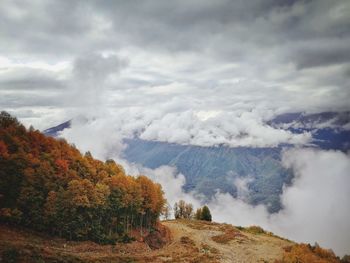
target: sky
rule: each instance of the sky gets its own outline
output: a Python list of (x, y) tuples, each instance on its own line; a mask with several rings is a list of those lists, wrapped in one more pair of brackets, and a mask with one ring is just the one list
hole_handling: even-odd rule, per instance
[[(274, 145), (281, 142), (304, 143), (307, 139), (269, 130), (263, 125), (264, 121), (280, 113), (302, 111), (311, 112), (350, 110), (350, 2), (346, 0), (333, 1), (323, 0), (314, 1), (274, 0), (231, 1), (227, 0), (127, 1), (21, 1), (5, 0), (0, 2), (0, 107), (16, 116), (25, 124), (44, 129), (79, 116), (94, 118), (101, 116), (114, 116), (115, 120), (132, 127), (142, 138), (201, 145), (225, 143), (233, 146), (242, 145)], [(277, 139), (257, 138), (252, 129)], [(169, 135), (169, 123), (177, 131), (176, 136)], [(249, 137), (244, 140), (234, 141), (229, 134), (239, 137)], [(189, 131), (195, 122), (193, 132)]]
[[(103, 159), (112, 156), (123, 164), (131, 174), (144, 173), (162, 184), (168, 199), (172, 203), (181, 198), (198, 206), (202, 203), (200, 196), (182, 191), (186, 179), (172, 167), (160, 167), (154, 170), (134, 166), (119, 157), (125, 146), (121, 138), (137, 136), (143, 139), (204, 146), (220, 145), (258, 147), (273, 147), (283, 143), (293, 144), (297, 147), (283, 154), (283, 165), (294, 170), (296, 176), (292, 184), (284, 188), (281, 198), (284, 208), (272, 217), (263, 206), (254, 207), (244, 202), (247, 181), (234, 181), (240, 191), (237, 199), (219, 192), (208, 205), (213, 210), (214, 220), (241, 225), (258, 224), (276, 233), (298, 241), (315, 242), (334, 249), (339, 254), (349, 253), (350, 216), (348, 207), (349, 193), (349, 154), (335, 151), (326, 151), (297, 148), (310, 143), (310, 133), (293, 134), (289, 131), (268, 126), (266, 121), (281, 113), (300, 112), (350, 111), (350, 0), (306, 0), (239, 0), (113, 1), (74, 0), (68, 1), (33, 0), (29, 1), (1, 0), (0, 5), (0, 108), (14, 115), (27, 126), (31, 125), (42, 130), (73, 119), (72, 127), (61, 134), (83, 151), (91, 150), (96, 157)], [(315, 195), (320, 201), (315, 204)]]

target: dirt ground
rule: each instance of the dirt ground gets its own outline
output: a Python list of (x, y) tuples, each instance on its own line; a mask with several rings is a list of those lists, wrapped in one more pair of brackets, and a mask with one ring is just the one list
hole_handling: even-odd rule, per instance
[(0, 256), (10, 252), (17, 255), (17, 262), (139, 262), (198, 262), (202, 263), (211, 262), (272, 262), (282, 257), (283, 248), (294, 243), (266, 233), (252, 233), (244, 229), (240, 230), (230, 225), (191, 220), (169, 220), (161, 223), (169, 228), (171, 233), (171, 238), (167, 244), (159, 249), (151, 249), (146, 243), (136, 241), (129, 244), (101, 245), (90, 242), (73, 242), (51, 237), (26, 230), (0, 225)]
[[(217, 251), (217, 258), (219, 262), (273, 262), (277, 259), (281, 258), (283, 253), (283, 247), (293, 244), (291, 242), (283, 239), (266, 234), (253, 234), (246, 231), (240, 231), (229, 225), (215, 224), (216, 223), (206, 224), (205, 222), (187, 221), (169, 221), (163, 223), (171, 229), (175, 242), (181, 238), (181, 236), (186, 236), (193, 240), (197, 247), (200, 247), (204, 244)], [(219, 243), (213, 240), (213, 237), (222, 235), (223, 233), (232, 231), (231, 227), (238, 234), (226, 243)]]

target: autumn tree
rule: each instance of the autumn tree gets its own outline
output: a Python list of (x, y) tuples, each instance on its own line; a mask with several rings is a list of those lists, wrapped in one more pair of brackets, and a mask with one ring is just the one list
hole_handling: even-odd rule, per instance
[(179, 202), (176, 202), (174, 205), (174, 215), (175, 219), (180, 219), (180, 218), (184, 219), (188, 219), (192, 218), (193, 214), (193, 205), (190, 203), (187, 204), (184, 200), (179, 200)]
[(81, 154), (75, 147), (70, 145), (64, 140), (47, 137), (33, 128), (28, 130), (9, 114), (1, 111), (0, 116), (0, 221), (22, 225), (38, 230), (69, 239), (80, 240), (91, 240), (101, 243), (110, 243), (125, 237), (133, 229), (140, 228), (149, 231), (155, 226), (166, 202), (161, 186), (153, 182), (145, 176), (134, 177), (126, 175), (124, 169), (112, 160), (104, 162), (94, 159), (91, 153)]
[(184, 212), (184, 218), (189, 219), (191, 219), (193, 215), (193, 205), (189, 203), (185, 205)]
[(200, 208), (198, 208), (195, 213), (194, 219), (195, 218), (197, 220), (201, 220), (202, 218), (202, 209)]

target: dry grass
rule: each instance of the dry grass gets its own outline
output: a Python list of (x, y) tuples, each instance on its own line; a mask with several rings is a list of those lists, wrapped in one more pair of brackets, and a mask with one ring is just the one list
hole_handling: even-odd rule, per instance
[(181, 244), (183, 244), (187, 246), (195, 246), (195, 244), (193, 240), (186, 236), (182, 236), (180, 239)]
[[(0, 257), (0, 262), (23, 262), (28, 263), (35, 262), (39, 263), (46, 262), (71, 262), (76, 263), (85, 262), (89, 263), (96, 262), (100, 263), (127, 262), (149, 263), (174, 262), (210, 263), (221, 262), (274, 262), (277, 258), (279, 263), (296, 262), (295, 258), (299, 258), (303, 260), (298, 262), (322, 263), (329, 262), (334, 263), (334, 256), (331, 252), (318, 247), (311, 247), (304, 245), (294, 246), (292, 242), (280, 239), (269, 235), (269, 233), (261, 234), (261, 230), (254, 228), (249, 230), (236, 228), (231, 225), (197, 221), (174, 220), (162, 223), (170, 232), (166, 235), (171, 235), (171, 239), (161, 249), (151, 249), (146, 242), (135, 241), (128, 244), (106, 245), (99, 245), (92, 242), (68, 242), (63, 239), (56, 238), (19, 228), (13, 228), (0, 224)], [(158, 233), (168, 233), (165, 228)]]
[(222, 234), (211, 237), (213, 238), (211, 239), (218, 243), (222, 244), (226, 244), (233, 240), (238, 239), (240, 240), (247, 239), (247, 236), (246, 236), (236, 229), (232, 228), (227, 230)]
[(340, 258), (336, 257), (333, 251), (324, 249), (318, 246), (311, 246), (307, 244), (294, 244), (296, 245), (285, 247), (284, 249), (285, 251), (281, 260), (276, 260), (275, 263), (292, 263), (296, 262), (315, 263), (341, 263)]
[(251, 226), (246, 228), (245, 227), (245, 231), (246, 231), (253, 234), (265, 234), (266, 232), (265, 230), (258, 226)]
[[(25, 229), (15, 228), (0, 224), (0, 262), (38, 263), (45, 262), (70, 262), (74, 263), (87, 262), (109, 263), (118, 262), (136, 262), (141, 263), (156, 262), (196, 262), (205, 263), (218, 262), (215, 248), (198, 246), (191, 237), (184, 235), (179, 236), (163, 247), (159, 249), (151, 249), (145, 242), (135, 241), (127, 244), (107, 245), (100, 245), (90, 241), (84, 242), (73, 242), (58, 238), (54, 238), (46, 235)], [(166, 235), (170, 235), (169, 229), (162, 227), (160, 232), (164, 232)]]

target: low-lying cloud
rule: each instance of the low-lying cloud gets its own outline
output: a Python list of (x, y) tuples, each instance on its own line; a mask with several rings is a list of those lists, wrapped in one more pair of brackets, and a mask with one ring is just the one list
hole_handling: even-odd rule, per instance
[(208, 206), (212, 209), (214, 220), (245, 226), (257, 224), (277, 234), (299, 242), (318, 243), (322, 246), (333, 249), (337, 254), (342, 255), (350, 252), (350, 214), (349, 207), (350, 193), (349, 189), (350, 181), (350, 155), (337, 151), (327, 151), (312, 149), (293, 149), (286, 151), (283, 155), (283, 162), (285, 166), (293, 169), (295, 176), (291, 186), (286, 186), (281, 194), (282, 210), (275, 214), (269, 214), (264, 206), (260, 205), (254, 207), (227, 194), (218, 193)]
[(96, 127), (110, 131), (113, 137), (118, 139), (137, 137), (146, 140), (160, 141), (185, 145), (210, 146), (224, 145), (234, 147), (242, 146), (245, 147), (275, 147), (283, 143), (295, 145), (304, 145), (309, 143), (312, 138), (310, 133), (294, 134), (290, 131), (272, 127), (265, 123), (261, 115), (253, 111), (244, 113), (234, 112), (223, 112), (203, 120), (198, 115), (195, 111), (171, 112), (166, 113), (159, 109), (158, 111), (152, 110), (144, 112), (140, 110), (121, 110), (115, 111), (113, 115), (105, 116), (102, 118), (90, 119), (83, 123), (75, 124), (78, 122), (73, 120), (71, 129), (63, 131), (62, 135), (67, 138), (74, 137), (74, 133), (80, 134), (80, 130), (84, 130), (88, 134), (94, 134)]
[[(290, 186), (285, 186), (281, 195), (282, 210), (275, 214), (269, 214), (266, 207), (262, 205), (253, 206), (245, 202), (244, 198), (246, 179), (233, 183), (241, 189), (241, 194), (236, 199), (227, 193), (217, 192), (213, 199), (207, 203), (211, 210), (215, 221), (245, 226), (258, 225), (277, 234), (299, 242), (318, 243), (322, 246), (333, 249), (337, 254), (342, 255), (350, 252), (350, 235), (350, 215), (348, 201), (350, 197), (349, 187), (350, 183), (350, 155), (339, 151), (329, 151), (307, 148), (295, 148), (284, 151), (282, 161), (285, 167), (293, 169), (295, 176)], [(85, 151), (89, 150), (96, 156), (103, 159), (114, 158), (124, 166), (130, 175), (145, 174), (162, 185), (169, 203), (172, 205), (180, 199), (193, 203), (196, 208), (202, 205), (205, 199), (195, 193), (185, 193), (182, 188), (185, 183), (185, 178), (182, 174), (178, 174), (174, 167), (163, 166), (153, 170), (135, 164), (131, 164), (122, 158), (123, 144), (117, 133), (113, 133), (113, 126), (108, 126), (100, 119), (93, 122), (84, 122), (79, 130), (77, 125), (64, 131), (62, 135), (70, 141), (75, 143), (79, 149)]]
[[(283, 163), (294, 170), (295, 176), (292, 185), (284, 188), (281, 198), (283, 208), (277, 214), (269, 214), (264, 205), (253, 206), (238, 198), (234, 198), (228, 193), (217, 193), (213, 199), (207, 204), (211, 209), (214, 221), (229, 223), (243, 226), (258, 225), (276, 234), (298, 242), (317, 243), (324, 247), (333, 249), (339, 255), (350, 254), (350, 215), (349, 206), (350, 194), (349, 190), (350, 180), (350, 156), (341, 152), (310, 149), (292, 149), (283, 154)], [(167, 183), (163, 185), (166, 195), (174, 185), (171, 181), (177, 184), (181, 181), (171, 169), (163, 167), (160, 174), (149, 171), (152, 179), (159, 180), (164, 175)], [(170, 202), (181, 198), (196, 204), (203, 202), (196, 196), (185, 195), (180, 190), (177, 194), (172, 192), (169, 198)], [(169, 172), (173, 173), (173, 179), (169, 176)], [(177, 191), (181, 189), (177, 185)]]

